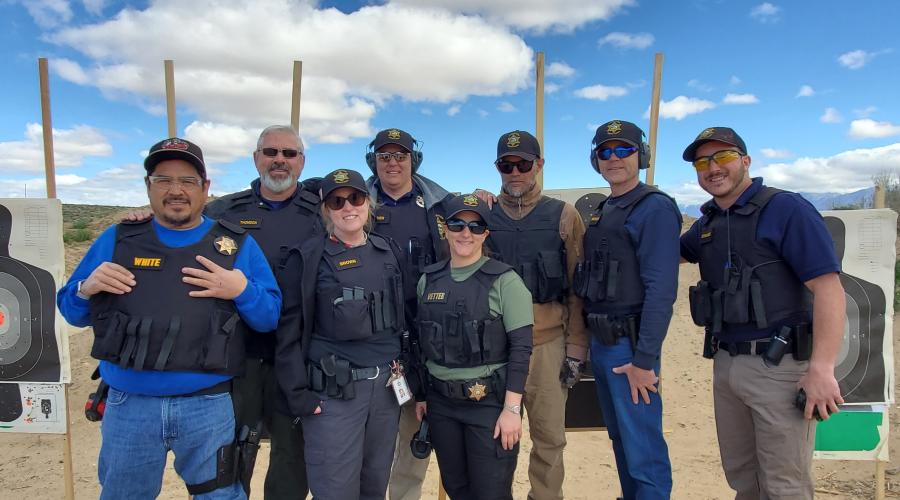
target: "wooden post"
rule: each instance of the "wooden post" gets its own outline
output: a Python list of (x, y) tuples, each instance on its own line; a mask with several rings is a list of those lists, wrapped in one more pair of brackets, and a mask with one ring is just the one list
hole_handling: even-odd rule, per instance
[(875, 486), (875, 500), (885, 500), (886, 493), (885, 486), (885, 474), (886, 462), (876, 459)]
[(879, 184), (874, 185), (873, 208), (886, 208), (886, 186)]
[[(535, 136), (540, 146), (541, 150), (542, 158), (545, 157), (544, 139), (543, 135), (544, 127), (544, 52), (538, 52), (536, 56), (536, 63), (535, 67), (536, 71), (535, 87), (536, 97), (536, 113)], [(543, 190), (543, 169), (538, 174), (536, 179), (538, 188)]]
[(646, 184), (653, 185), (654, 181), (657, 137), (659, 114), (662, 69), (664, 57), (663, 53), (655, 53), (653, 84), (650, 117), (649, 146), (651, 154), (650, 158), (649, 167), (646, 174)]
[(55, 169), (55, 163), (53, 151), (53, 138), (51, 114), (49, 85), (48, 68), (48, 62), (47, 58), (38, 58), (41, 107), (42, 111), (43, 143), (45, 168), (46, 189), (48, 198), (56, 198)]
[(74, 482), (72, 456), (72, 448), (71, 444), (72, 438), (69, 414), (69, 384), (64, 384), (65, 392), (65, 399), (64, 412), (66, 424), (66, 433), (63, 440), (64, 452), (64, 470), (65, 496), (66, 500), (74, 500)]
[(174, 65), (173, 60), (164, 60), (165, 86), (167, 109), (167, 115), (168, 137), (177, 137), (176, 115), (174, 77)]
[(299, 133), (300, 119), (301, 80), (302, 74), (302, 61), (296, 60), (293, 63), (293, 81), (292, 90), (291, 113), (291, 125), (293, 129)]

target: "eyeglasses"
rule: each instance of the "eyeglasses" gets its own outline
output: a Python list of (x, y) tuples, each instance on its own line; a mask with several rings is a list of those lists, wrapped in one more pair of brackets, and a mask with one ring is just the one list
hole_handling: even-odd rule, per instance
[(692, 163), (694, 167), (697, 171), (707, 171), (710, 167), (710, 161), (714, 161), (717, 165), (721, 166), (739, 159), (744, 155), (737, 151), (731, 150), (721, 150), (711, 155), (695, 158)]
[(369, 197), (365, 194), (359, 191), (355, 191), (346, 197), (336, 196), (329, 196), (324, 200), (325, 206), (331, 210), (340, 210), (344, 207), (345, 202), (349, 201), (351, 205), (357, 207), (363, 205)]
[(511, 174), (514, 168), (517, 168), (520, 173), (527, 173), (531, 171), (534, 165), (534, 160), (526, 160), (524, 159), (517, 162), (513, 162), (505, 160), (497, 160), (495, 164), (499, 172), (503, 174)]
[(460, 232), (465, 228), (468, 227), (471, 233), (477, 235), (483, 234), (487, 228), (486, 224), (480, 220), (475, 220), (467, 222), (461, 219), (453, 218), (445, 221), (448, 230), (455, 233)]
[(392, 159), (396, 160), (398, 163), (404, 161), (409, 157), (410, 153), (406, 152), (395, 152), (391, 153), (375, 153), (375, 157), (379, 160), (387, 163)]
[(152, 187), (160, 191), (170, 191), (176, 184), (185, 191), (194, 191), (199, 189), (205, 180), (195, 177), (174, 177), (158, 175), (149, 175), (148, 179)]
[(617, 158), (622, 159), (626, 158), (634, 154), (637, 150), (637, 148), (633, 146), (618, 146), (614, 147), (609, 147), (595, 150), (595, 152), (598, 158), (605, 161), (610, 159), (613, 153)]
[(266, 147), (258, 150), (268, 157), (276, 157), (280, 151), (284, 158), (294, 158), (304, 153), (296, 149), (282, 149), (271, 147)]

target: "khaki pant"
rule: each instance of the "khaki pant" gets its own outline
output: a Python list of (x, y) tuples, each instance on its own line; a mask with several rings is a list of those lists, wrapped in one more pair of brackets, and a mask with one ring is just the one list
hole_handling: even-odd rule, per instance
[(801, 411), (794, 406), (798, 380), (807, 372), (808, 362), (797, 362), (788, 353), (778, 367), (766, 367), (761, 356), (751, 355), (731, 356), (728, 352), (720, 350), (715, 356), (713, 384), (716, 426), (723, 468), (729, 485), (736, 491), (736, 500), (808, 500), (812, 500), (814, 487), (811, 469), (811, 463), (815, 434), (815, 421), (805, 420)]
[(426, 474), (430, 459), (418, 459), (411, 455), (410, 442), (413, 436), (418, 429), (420, 424), (415, 415), (415, 403), (411, 402), (401, 407), (398, 440), (394, 456), (389, 485), (389, 500), (417, 500), (421, 497), (422, 485)]
[(529, 476), (531, 488), (527, 498), (535, 500), (554, 500), (563, 498), (562, 487), (564, 479), (563, 451), (566, 444), (565, 425), (565, 409), (568, 392), (562, 385), (559, 379), (560, 370), (565, 357), (565, 336), (560, 336), (553, 340), (533, 347), (525, 390), (524, 403), (533, 445), (529, 461)]

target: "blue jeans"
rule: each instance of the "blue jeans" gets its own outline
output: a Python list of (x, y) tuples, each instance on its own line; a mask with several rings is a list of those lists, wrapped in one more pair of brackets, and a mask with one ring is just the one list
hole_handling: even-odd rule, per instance
[[(216, 474), (216, 456), (219, 448), (232, 442), (235, 436), (233, 408), (229, 393), (186, 397), (156, 397), (127, 393), (110, 388), (101, 427), (102, 439), (98, 469), (98, 474), (101, 487), (101, 499), (152, 499), (159, 496), (168, 450), (175, 452), (175, 470), (186, 484), (199, 484), (214, 478)], [(208, 493), (194, 496), (195, 499), (247, 499), (238, 481), (231, 485)]]
[[(672, 480), (668, 449), (662, 433), (662, 400), (658, 394), (650, 393), (651, 404), (646, 405), (640, 397), (638, 405), (632, 402), (630, 386), (626, 375), (613, 374), (612, 369), (631, 362), (633, 353), (629, 338), (623, 336), (615, 346), (606, 346), (592, 338), (590, 355), (599, 401), (609, 436), (612, 441), (621, 488), (625, 499), (667, 499), (671, 496)], [(659, 375), (660, 366), (658, 360), (653, 370)]]

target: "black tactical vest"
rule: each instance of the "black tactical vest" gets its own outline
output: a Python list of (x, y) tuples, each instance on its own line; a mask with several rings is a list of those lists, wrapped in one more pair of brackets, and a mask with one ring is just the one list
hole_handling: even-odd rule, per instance
[(646, 197), (657, 193), (669, 197), (654, 187), (641, 183), (628, 195), (630, 200), (625, 203), (613, 204), (604, 201), (596, 212), (592, 214), (584, 238), (585, 260), (576, 270), (574, 289), (575, 293), (584, 299), (584, 312), (616, 316), (634, 314), (641, 311), (644, 300), (644, 288), (635, 248), (625, 225), (627, 219), (635, 207)]
[(760, 338), (769, 336), (772, 329), (784, 325), (790, 326), (810, 321), (812, 308), (811, 295), (802, 282), (776, 250), (757, 240), (757, 228), (760, 214), (772, 197), (784, 191), (764, 186), (743, 206), (731, 208), (722, 213), (710, 207), (699, 221), (699, 262), (701, 281), (689, 291), (692, 318), (697, 325), (708, 327), (718, 338), (726, 340), (735, 335), (758, 331)]
[(269, 208), (256, 193), (260, 180), (253, 181), (254, 188), (226, 196), (210, 203), (206, 208), (206, 214), (211, 218), (225, 220), (237, 225), (246, 230), (260, 246), (277, 278), (280, 265), (284, 263), (289, 248), (300, 245), (305, 241), (324, 232), (318, 212), (319, 197), (298, 185), (298, 189), (289, 205), (276, 210)]
[[(134, 274), (137, 285), (127, 294), (99, 293), (90, 298), (91, 321), (94, 331), (94, 340), (91, 353), (92, 357), (137, 370), (178, 371), (202, 372), (229, 375), (241, 375), (243, 371), (245, 326), (231, 300), (190, 297), (188, 292), (202, 289), (183, 282), (182, 267), (199, 267), (195, 255), (203, 255), (224, 268), (231, 269), (247, 234), (239, 227), (223, 222), (214, 225), (200, 241), (187, 247), (171, 248), (160, 242), (149, 221), (138, 223), (122, 223), (117, 226), (115, 247), (112, 261), (128, 269)], [(236, 249), (230, 250), (231, 256), (220, 253), (216, 244), (226, 238), (232, 240)]]
[[(434, 247), (426, 209), (418, 204), (416, 199), (402, 205), (397, 206), (381, 205), (375, 213), (375, 222), (374, 231), (394, 240), (402, 251), (407, 261), (411, 282), (403, 285), (415, 289), (418, 278), (427, 266), (435, 262)], [(423, 198), (418, 195), (413, 195), (419, 199)]]
[(438, 263), (427, 268), (424, 293), (419, 300), (417, 320), (421, 346), (426, 358), (446, 367), (452, 368), (473, 367), (506, 362), (508, 358), (507, 346), (508, 342), (502, 316), (494, 316), (489, 309), (489, 292), (494, 282), (511, 267), (497, 260), (489, 259), (471, 276), (460, 283), (452, 279), (449, 261)]
[(487, 241), (493, 257), (511, 266), (520, 276), (531, 293), (534, 303), (545, 303), (553, 301), (563, 301), (568, 288), (567, 277), (565, 244), (560, 235), (560, 222), (564, 201), (542, 196), (532, 211), (520, 220), (511, 219), (496, 202), (492, 208), (490, 226), (490, 234)]
[(346, 249), (343, 245), (326, 243), (319, 268), (315, 302), (316, 307), (313, 340), (318, 337), (334, 341), (365, 341), (375, 336), (384, 337), (399, 337), (405, 326), (402, 278), (397, 259), (388, 242), (378, 235), (370, 235), (368, 244)]

